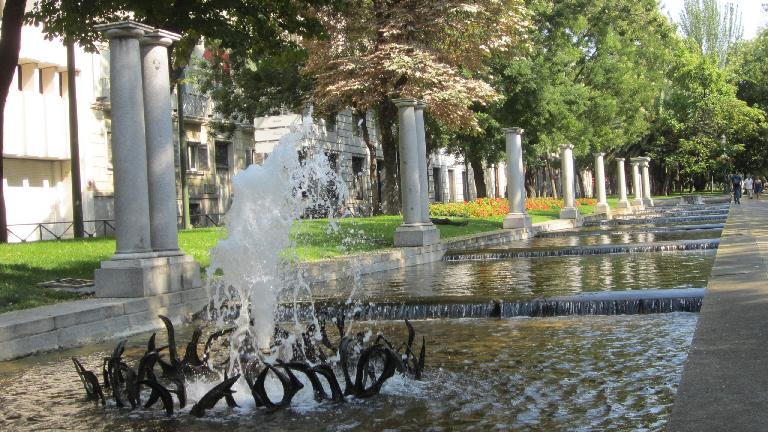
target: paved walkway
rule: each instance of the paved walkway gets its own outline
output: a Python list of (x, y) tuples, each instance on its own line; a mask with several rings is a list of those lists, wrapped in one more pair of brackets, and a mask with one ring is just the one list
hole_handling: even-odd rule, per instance
[(669, 425), (669, 431), (768, 431), (768, 200), (755, 201), (744, 198), (741, 206), (733, 205), (721, 240), (689, 356), (686, 364)]

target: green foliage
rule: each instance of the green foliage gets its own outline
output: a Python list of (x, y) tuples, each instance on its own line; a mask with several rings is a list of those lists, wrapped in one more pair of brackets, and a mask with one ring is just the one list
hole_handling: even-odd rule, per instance
[(736, 96), (736, 88), (731, 82), (728, 72), (717, 65), (716, 59), (685, 48), (680, 48), (670, 75), (671, 83), (658, 120), (656, 133), (649, 142), (647, 149), (653, 159), (663, 161), (667, 166), (674, 167), (681, 176), (692, 179), (697, 189), (701, 189), (711, 173), (733, 168), (739, 170), (750, 170), (757, 167), (745, 165), (744, 155), (748, 154), (748, 149), (760, 141), (761, 132), (765, 127), (765, 113), (759, 109), (750, 107)]
[(738, 90), (737, 96), (751, 106), (755, 106), (764, 110), (768, 109), (768, 60), (768, 31), (763, 30), (756, 38), (741, 45), (736, 52), (730, 69), (736, 80)]
[(671, 56), (669, 47), (675, 44), (674, 32), (666, 19), (660, 15), (655, 0), (632, 1), (628, 0), (569, 0), (561, 1), (531, 0), (529, 4), (534, 13), (533, 31), (530, 36), (534, 48), (529, 56), (499, 55), (493, 59), (494, 75), (498, 77), (497, 85), (506, 99), (495, 115), (501, 124), (519, 126), (526, 130), (526, 156), (530, 162), (558, 151), (559, 144), (574, 143), (576, 157), (590, 158), (593, 151), (610, 151), (640, 140), (649, 131), (653, 112), (662, 88), (667, 64)]
[(310, 7), (330, 5), (334, 0), (211, 0), (203, 2), (193, 1), (109, 0), (38, 0), (28, 18), (31, 22), (42, 24), (48, 37), (62, 37), (66, 40), (75, 42), (92, 51), (96, 50), (95, 42), (101, 39), (101, 35), (94, 29), (94, 25), (130, 19), (170, 31), (182, 34), (183, 40), (174, 43), (175, 67), (186, 65), (193, 48), (201, 38), (216, 40), (224, 47), (245, 50), (255, 56), (278, 51), (288, 42), (287, 35), (306, 37), (322, 34), (322, 27), (317, 19), (307, 13)]
[(254, 57), (249, 57), (247, 50), (233, 49), (224, 51), (217, 41), (210, 41), (206, 51), (206, 58), (196, 61), (196, 68), (190, 71), (190, 78), (202, 92), (210, 94), (215, 102), (215, 110), (225, 118), (235, 119), (248, 124), (254, 117), (278, 114), (284, 111), (301, 112), (306, 105), (306, 98), (312, 82), (299, 72), (306, 62), (307, 51), (297, 45), (287, 44), (280, 50)]

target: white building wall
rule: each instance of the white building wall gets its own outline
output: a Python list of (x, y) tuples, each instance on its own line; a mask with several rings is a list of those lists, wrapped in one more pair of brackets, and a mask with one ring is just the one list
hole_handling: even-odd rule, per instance
[[(22, 39), (18, 64), (4, 112), (5, 119), (3, 161), (5, 174), (3, 182), (8, 220), (10, 226), (9, 241), (45, 239), (60, 235), (69, 225), (58, 222), (68, 222), (72, 220), (67, 74), (66, 69), (66, 49), (59, 40), (45, 40), (39, 27), (25, 26), (22, 30)], [(93, 98), (93, 85), (94, 79), (93, 59), (100, 56), (76, 49), (76, 58), (80, 155), (84, 215), (86, 220), (93, 218), (93, 196), (87, 192), (88, 179), (93, 179), (91, 167), (91, 132), (99, 122), (90, 108)], [(38, 228), (36, 233), (31, 232), (36, 226), (16, 226), (20, 224), (41, 224), (53, 233)]]

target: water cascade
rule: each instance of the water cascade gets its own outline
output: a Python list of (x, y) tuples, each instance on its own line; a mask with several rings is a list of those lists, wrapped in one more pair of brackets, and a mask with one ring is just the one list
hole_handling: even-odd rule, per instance
[(575, 256), (596, 255), (622, 253), (660, 252), (671, 251), (684, 251), (717, 249), (720, 239), (706, 239), (702, 240), (693, 240), (647, 243), (586, 246), (557, 248), (493, 249), (478, 251), (463, 251), (449, 252), (443, 257), (443, 261), (486, 260), (496, 260), (517, 258)]

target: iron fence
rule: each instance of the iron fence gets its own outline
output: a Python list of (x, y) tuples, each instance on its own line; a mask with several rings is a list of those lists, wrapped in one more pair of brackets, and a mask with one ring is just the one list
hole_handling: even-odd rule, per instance
[[(8, 225), (6, 229), (9, 241), (26, 243), (31, 241), (60, 240), (74, 237), (74, 224), (71, 220), (61, 222), (48, 222), (17, 224)], [(115, 221), (111, 219), (84, 220), (84, 233), (88, 238), (113, 236), (115, 232)], [(193, 228), (219, 227), (224, 226), (224, 213), (212, 213), (210, 214), (196, 214), (190, 216)], [(179, 216), (179, 226), (183, 225)]]
[[(8, 234), (9, 241), (13, 241), (14, 238), (21, 242), (51, 240), (59, 240), (74, 237), (73, 221), (66, 221), (64, 222), (50, 222), (19, 224), (8, 225), (6, 229)], [(88, 237), (95, 237), (99, 236), (104, 237), (114, 234), (115, 229), (113, 220), (102, 219), (84, 221), (84, 234)]]

